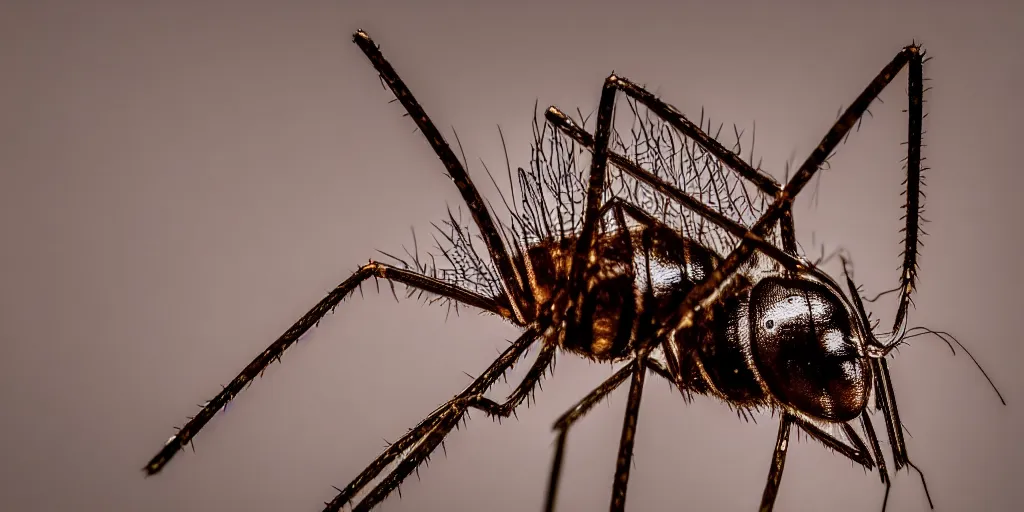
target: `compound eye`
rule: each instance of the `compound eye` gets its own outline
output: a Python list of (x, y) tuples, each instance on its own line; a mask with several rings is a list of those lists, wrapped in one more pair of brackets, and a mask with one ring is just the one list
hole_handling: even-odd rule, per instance
[(796, 279), (769, 278), (761, 281), (752, 291), (750, 302), (752, 353), (759, 372), (773, 395), (784, 403), (818, 418), (835, 421), (846, 421), (857, 417), (866, 401), (866, 364), (860, 356), (845, 303), (831, 290), (816, 282)]

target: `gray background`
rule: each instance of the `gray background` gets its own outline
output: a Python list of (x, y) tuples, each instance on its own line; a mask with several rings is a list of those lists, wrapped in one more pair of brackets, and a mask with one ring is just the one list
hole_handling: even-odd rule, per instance
[[(802, 160), (848, 103), (899, 48), (917, 38), (930, 51), (927, 132), (927, 232), (913, 323), (953, 331), (971, 348), (1011, 402), (1004, 409), (966, 356), (953, 357), (937, 339), (918, 338), (891, 363), (912, 458), (925, 471), (939, 510), (1018, 510), (1020, 503), (1022, 396), (1019, 259), (1022, 14), (1011, 2), (932, 2), (752, 3), (572, 2), (62, 2), (6, 1), (0, 12), (0, 170), (0, 335), (4, 350), (0, 365), (0, 507), (10, 511), (91, 510), (316, 510), (384, 447), (469, 382), (517, 332), (497, 319), (470, 314), (445, 321), (445, 310), (374, 293), (346, 303), (199, 435), (195, 453), (180, 454), (161, 475), (145, 480), (139, 470), (173, 430), (331, 287), (380, 250), (397, 251), (460, 199), (441, 166), (349, 38), (358, 27), (369, 31), (446, 134), (457, 127), (479, 185), (492, 192), (478, 159), (500, 168), (503, 156), (495, 124), (503, 126), (514, 164), (526, 164), (533, 103), (594, 110), (602, 79), (613, 69), (655, 90), (686, 113), (758, 129), (756, 150), (765, 168), (780, 176), (788, 159)], [(745, 424), (723, 405), (703, 397), (690, 406), (655, 379), (644, 396), (628, 503), (630, 510), (755, 510), (777, 430), (771, 418)], [(613, 371), (564, 355), (534, 405), (500, 427), (478, 413), (421, 475), (381, 510), (538, 510), (542, 501), (557, 415)], [(900, 76), (820, 181), (819, 205), (801, 199), (796, 224), (805, 248), (843, 246), (853, 253), (858, 280), (875, 293), (897, 283), (905, 74)], [(812, 442), (792, 446), (779, 500), (779, 510), (877, 510), (884, 490), (876, 478)], [(605, 509), (625, 398), (622, 389), (571, 434), (560, 510)], [(906, 472), (897, 475), (890, 510), (927, 510), (918, 478)], [(892, 302), (871, 309), (891, 320)]]

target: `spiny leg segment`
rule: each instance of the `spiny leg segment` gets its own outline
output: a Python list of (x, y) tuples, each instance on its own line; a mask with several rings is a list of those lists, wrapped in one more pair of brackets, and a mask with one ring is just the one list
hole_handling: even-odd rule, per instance
[(517, 361), (537, 338), (538, 332), (531, 327), (464, 391), (437, 409), (404, 436), (390, 446), (332, 500), (326, 504), (325, 512), (336, 512), (352, 500), (387, 467), (398, 461), (397, 466), (353, 508), (354, 512), (370, 510), (394, 492), (405, 479), (423, 463), (427, 461), (432, 452), (443, 442), (452, 429), (457, 427), (470, 407), (478, 409), (493, 417), (501, 418), (510, 416), (518, 406), (531, 395), (535, 387), (552, 363), (556, 347), (550, 344), (543, 345), (535, 361), (522, 381), (503, 404), (498, 404), (483, 396), (487, 389)]
[(611, 512), (620, 512), (625, 509), (626, 493), (627, 489), (639, 412), (646, 373), (646, 368), (641, 355), (632, 375), (631, 382), (621, 435), (610, 508)]
[(759, 509), (760, 512), (771, 512), (775, 502), (781, 481), (788, 448), (790, 434), (793, 418), (789, 413), (783, 413), (783, 417), (780, 421), (780, 425), (769, 474), (768, 474)]
[(518, 324), (523, 325), (526, 321), (525, 313), (532, 312), (533, 302), (532, 291), (525, 281), (525, 274), (517, 268), (484, 202), (465, 169), (441, 134), (403, 81), (366, 32), (359, 30), (353, 36), (353, 40), (370, 60), (382, 79), (405, 108), (442, 162), (451, 178), (458, 188), (483, 238), (491, 258), (499, 272), (502, 286), (509, 298)]
[(297, 341), (301, 336), (314, 326), (329, 312), (333, 310), (364, 281), (372, 277), (385, 279), (488, 311), (507, 318), (511, 318), (511, 310), (492, 299), (440, 280), (386, 264), (371, 261), (340, 284), (296, 322), (264, 351), (255, 358), (218, 394), (203, 406), (199, 413), (188, 421), (143, 468), (147, 475), (153, 475), (162, 470), (173, 456), (190, 444), (198, 432), (223, 408), (275, 360), (279, 360), (284, 351)]
[(555, 452), (550, 473), (545, 508), (545, 512), (554, 512), (568, 432), (574, 423), (583, 417), (590, 409), (622, 384), (628, 378), (636, 372), (640, 365), (635, 359), (623, 367), (587, 395), (560, 417), (554, 424), (554, 428), (558, 433)]

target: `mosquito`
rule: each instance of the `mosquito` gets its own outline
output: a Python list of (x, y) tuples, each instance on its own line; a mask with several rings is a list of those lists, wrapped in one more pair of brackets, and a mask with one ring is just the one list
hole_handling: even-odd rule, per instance
[[(223, 408), (298, 339), (371, 277), (405, 285), (410, 293), (493, 314), (521, 328), (522, 334), (463, 391), (442, 405), (384, 450), (323, 509), (369, 511), (384, 500), (435, 451), (472, 408), (495, 418), (509, 417), (530, 397), (560, 351), (623, 366), (555, 421), (557, 437), (544, 509), (554, 511), (568, 432), (592, 407), (626, 382), (630, 382), (610, 502), (612, 512), (624, 510), (640, 404), (648, 371), (671, 382), (688, 399), (698, 394), (718, 398), (741, 413), (765, 409), (779, 416), (779, 430), (759, 509), (770, 512), (777, 496), (793, 426), (867, 470), (877, 470), (885, 489), (884, 510), (891, 486), (889, 471), (911, 467), (919, 473), (929, 505), (933, 505), (922, 472), (910, 461), (886, 357), (909, 338), (934, 333), (951, 346), (960, 343), (946, 333), (906, 325), (917, 276), (922, 203), (923, 48), (915, 43), (902, 48), (843, 113), (785, 185), (740, 157), (741, 148), (726, 149), (703, 116), (697, 124), (641, 86), (613, 72), (603, 83), (593, 134), (557, 107), (544, 111), (545, 124), (535, 121), (531, 168), (513, 173), (506, 159), (509, 182), (518, 177), (510, 201), (501, 196), (513, 219), (497, 222), (458, 157), (368, 34), (360, 30), (352, 38), (439, 157), (473, 219), (467, 226), (450, 211), (438, 245), (451, 268), (421, 261), (417, 253), (390, 263), (371, 260), (333, 290), (247, 366), (175, 434), (143, 468), (148, 475), (158, 473)], [(905, 66), (908, 70), (908, 127), (902, 273), (897, 288), (897, 310), (891, 331), (877, 332), (843, 255), (843, 279), (835, 279), (802, 255), (795, 238), (792, 202), (862, 118), (869, 106)], [(537, 358), (504, 402), (493, 401), (484, 394), (537, 343)], [(628, 141), (613, 124), (618, 94), (625, 95), (634, 120)], [(868, 412), (880, 411), (893, 455), (889, 468)], [(577, 161), (589, 152), (589, 165)]]

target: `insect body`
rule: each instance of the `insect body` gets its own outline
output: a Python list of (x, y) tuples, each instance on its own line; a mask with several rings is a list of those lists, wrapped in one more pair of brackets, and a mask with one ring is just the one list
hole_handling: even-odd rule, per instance
[[(916, 44), (902, 49), (843, 114), (785, 186), (750, 165), (672, 107), (623, 77), (611, 75), (604, 83), (593, 134), (553, 106), (545, 112), (545, 129), (535, 128), (535, 154), (529, 170), (518, 169), (520, 201), (513, 200), (511, 225), (495, 221), (459, 159), (369, 36), (360, 30), (353, 38), (434, 149), (465, 201), (487, 255), (477, 255), (473, 234), (451, 215), (444, 256), (453, 268), (441, 273), (417, 260), (395, 264), (371, 261), (345, 280), (248, 365), (153, 457), (143, 470), (154, 475), (221, 409), (283, 352), (369, 277), (405, 284), (410, 290), (489, 312), (521, 327), (523, 334), (469, 386), (397, 440), (338, 493), (325, 509), (369, 510), (381, 502), (424, 462), (471, 408), (495, 417), (507, 417), (530, 395), (560, 349), (599, 361), (626, 364), (556, 421), (558, 437), (545, 508), (554, 510), (567, 433), (592, 406), (627, 380), (631, 380), (610, 507), (623, 511), (642, 391), (648, 370), (671, 381), (685, 394), (714, 395), (739, 410), (770, 409), (780, 413), (780, 429), (760, 508), (771, 511), (780, 484), (791, 428), (795, 426), (866, 469), (877, 469), (888, 494), (890, 483), (886, 463), (869, 416), (871, 402), (882, 414), (896, 469), (910, 465), (885, 356), (908, 336), (906, 314), (916, 278), (920, 204), (923, 51)], [(837, 282), (797, 253), (791, 203), (877, 96), (903, 67), (909, 67), (909, 109), (905, 243), (897, 313), (889, 340), (877, 339), (855, 286), (847, 273), (848, 298)], [(522, 381), (502, 404), (484, 394), (533, 344), (540, 344), (539, 354)], [(612, 123), (618, 93), (626, 94), (631, 108), (644, 107), (657, 121), (641, 123), (633, 142), (623, 143)], [(574, 170), (578, 152), (592, 153), (586, 175)], [(748, 186), (762, 199), (750, 200)]]
[[(594, 242), (595, 264), (590, 271), (589, 288), (583, 298), (579, 336), (561, 339), (561, 348), (599, 361), (618, 361), (638, 354), (642, 348), (660, 347), (658, 366), (685, 392), (716, 395), (735, 405), (747, 407), (772, 406), (776, 400), (813, 417), (833, 421), (855, 420), (866, 405), (869, 388), (863, 327), (856, 322), (852, 306), (826, 275), (811, 271), (795, 276), (761, 270), (756, 285), (749, 277), (739, 276), (735, 285), (703, 314), (683, 344), (656, 337), (655, 327), (666, 323), (689, 292), (718, 266), (723, 258), (696, 242), (660, 225), (632, 230), (611, 231)], [(572, 239), (535, 245), (528, 250), (534, 277), (531, 287), (538, 300), (538, 316), (546, 310), (557, 313), (543, 322), (556, 325), (566, 320), (556, 312), (566, 312), (569, 258)], [(559, 344), (556, 335), (546, 343)]]

